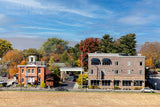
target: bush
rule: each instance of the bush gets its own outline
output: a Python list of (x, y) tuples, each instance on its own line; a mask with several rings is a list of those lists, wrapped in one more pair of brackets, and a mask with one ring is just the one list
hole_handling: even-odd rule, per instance
[(114, 89), (121, 89), (117, 86), (114, 86)]
[(156, 71), (160, 72), (160, 69), (156, 69)]
[(93, 89), (100, 89), (99, 86), (95, 86), (91, 85), (90, 88)]
[(46, 87), (46, 85), (43, 81), (40, 85), (41, 89), (42, 88)]
[(37, 85), (27, 84), (27, 87), (35, 87)]
[(134, 90), (141, 90), (143, 88), (141, 87), (134, 87)]
[(24, 87), (24, 84), (18, 84), (15, 86), (20, 87)]

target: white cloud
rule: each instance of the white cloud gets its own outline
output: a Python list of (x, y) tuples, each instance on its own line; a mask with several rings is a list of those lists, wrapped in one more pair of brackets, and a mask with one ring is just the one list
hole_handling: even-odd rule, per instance
[(76, 24), (70, 23), (66, 23), (58, 21), (54, 21), (57, 23), (64, 25), (77, 27), (82, 27), (82, 24)]
[(10, 20), (8, 17), (3, 14), (0, 14), (0, 25), (2, 25), (8, 23)]
[(153, 15), (149, 16), (140, 16), (133, 15), (129, 16), (123, 17), (118, 20), (118, 22), (131, 25), (141, 25), (148, 24), (152, 22), (153, 22), (154, 19), (156, 19), (156, 16)]
[[(79, 15), (87, 17), (94, 18), (100, 17), (101, 16), (96, 14), (99, 14), (94, 11), (100, 10), (100, 11), (105, 13), (106, 14), (111, 14), (112, 12), (108, 10), (104, 9), (103, 9), (100, 7), (96, 5), (89, 4), (88, 3), (86, 8), (86, 5), (85, 8), (80, 8), (76, 7), (72, 8), (66, 6), (68, 5), (63, 5), (60, 3), (55, 2), (50, 4), (46, 2), (45, 4), (45, 2), (41, 2), (34, 0), (0, 0), (0, 1), (7, 2), (7, 5), (17, 5), (17, 7), (22, 8), (29, 8), (33, 11), (32, 12), (43, 14), (52, 13), (56, 14), (54, 13), (59, 12), (65, 12)], [(88, 6), (89, 5), (89, 8)], [(43, 12), (44, 11), (46, 12)]]
[(22, 26), (21, 28), (33, 29), (46, 30), (51, 30), (60, 31), (64, 31), (62, 29), (58, 29), (50, 28), (43, 27), (31, 26)]

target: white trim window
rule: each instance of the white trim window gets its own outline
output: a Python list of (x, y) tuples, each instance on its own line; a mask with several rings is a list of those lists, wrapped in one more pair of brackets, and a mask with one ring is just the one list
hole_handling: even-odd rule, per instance
[(41, 74), (41, 69), (39, 67), (38, 72), (38, 74)]
[(21, 78), (21, 83), (24, 83), (24, 77)]
[(28, 69), (28, 73), (30, 74), (30, 69)]
[(89, 74), (93, 74), (93, 72), (94, 74), (93, 69), (91, 69), (91, 73)]
[(128, 70), (128, 74), (131, 74), (131, 72), (132, 71)]
[(24, 69), (21, 69), (21, 73), (24, 74)]
[(130, 60), (129, 62), (128, 60), (128, 66), (132, 65), (131, 64)]
[(28, 78), (28, 82), (31, 83), (35, 82), (34, 81), (34, 78)]
[(32, 74), (34, 74), (34, 69), (32, 69)]
[(140, 69), (139, 74), (142, 75), (142, 70), (141, 71)]

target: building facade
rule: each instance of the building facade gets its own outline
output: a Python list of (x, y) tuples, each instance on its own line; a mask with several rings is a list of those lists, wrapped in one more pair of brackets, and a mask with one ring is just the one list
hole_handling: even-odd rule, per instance
[(45, 83), (45, 77), (46, 65), (44, 63), (36, 62), (35, 58), (37, 57), (35, 56), (29, 56), (29, 63), (26, 65), (18, 65), (18, 84), (29, 84), (27, 83), (34, 84), (41, 84), (42, 82)]
[(89, 87), (93, 86), (97, 86), (101, 88), (102, 89), (111, 89), (118, 88), (123, 90), (127, 90), (134, 89), (138, 87), (144, 87), (145, 85), (145, 57), (140, 55), (136, 56), (129, 56), (122, 54), (103, 53), (89, 53), (88, 56), (88, 83)]

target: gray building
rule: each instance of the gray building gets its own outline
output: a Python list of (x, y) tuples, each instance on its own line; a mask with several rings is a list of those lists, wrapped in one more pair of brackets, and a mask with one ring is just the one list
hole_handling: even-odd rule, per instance
[(145, 57), (140, 55), (136, 56), (130, 56), (123, 54), (105, 53), (89, 53), (88, 56), (88, 83), (89, 87), (94, 85), (98, 86), (103, 89), (110, 89), (119, 88), (123, 90), (127, 90), (134, 89), (138, 87), (144, 87), (145, 85)]

